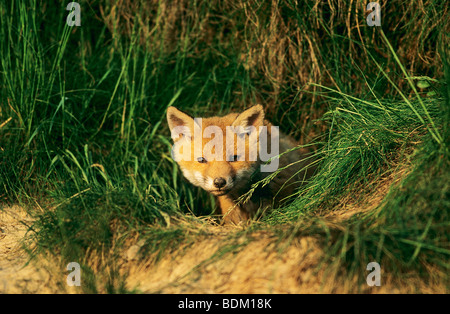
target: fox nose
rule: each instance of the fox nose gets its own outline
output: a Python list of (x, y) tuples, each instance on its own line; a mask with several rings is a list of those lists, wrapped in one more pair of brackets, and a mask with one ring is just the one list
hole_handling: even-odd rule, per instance
[(214, 186), (220, 189), (221, 188), (225, 186), (226, 184), (226, 180), (224, 178), (220, 177), (216, 178), (215, 177), (213, 184), (214, 182)]

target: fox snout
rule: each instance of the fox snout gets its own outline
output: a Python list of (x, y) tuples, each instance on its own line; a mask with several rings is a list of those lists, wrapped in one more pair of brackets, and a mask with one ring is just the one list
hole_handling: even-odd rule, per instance
[(226, 185), (227, 181), (222, 177), (217, 177), (219, 178), (215, 178), (213, 182), (214, 186), (218, 188), (218, 189), (222, 188)]
[(187, 167), (182, 167), (181, 169), (185, 178), (193, 184), (217, 196), (223, 195), (229, 192), (234, 186), (235, 179), (231, 173), (227, 173), (223, 172), (214, 174), (208, 171), (210, 169), (204, 169), (192, 170)]
[(213, 182), (212, 186), (212, 190), (210, 185), (209, 189), (205, 189), (216, 196), (221, 196), (226, 194), (231, 191), (234, 185), (233, 182), (235, 181), (230, 177), (228, 177), (228, 181), (226, 178), (222, 177), (217, 177), (211, 182)]

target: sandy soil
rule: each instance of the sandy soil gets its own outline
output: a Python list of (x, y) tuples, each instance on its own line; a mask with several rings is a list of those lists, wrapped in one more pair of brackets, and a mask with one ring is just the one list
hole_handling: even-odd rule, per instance
[[(246, 246), (223, 254), (224, 250), (223, 244), (226, 238), (220, 235), (202, 240), (186, 247), (181, 247), (176, 251), (157, 262), (151, 259), (140, 262), (129, 263), (127, 285), (131, 289), (136, 287), (143, 293), (197, 293), (201, 294), (214, 293), (236, 293), (241, 294), (264, 293), (312, 293), (321, 291), (321, 284), (316, 276), (312, 275), (312, 270), (317, 268), (317, 264), (322, 253), (316, 244), (316, 240), (310, 237), (293, 242), (284, 252), (279, 253), (272, 237), (267, 233), (252, 234), (256, 239)], [(247, 241), (243, 238), (236, 241)]]
[[(357, 284), (356, 278), (350, 278), (343, 273), (341, 277), (331, 275), (330, 269), (318, 267), (324, 253), (319, 240), (311, 236), (293, 237), (290, 242), (277, 243), (277, 237), (267, 231), (250, 232), (240, 237), (231, 236), (238, 228), (215, 226), (208, 224), (197, 228), (207, 228), (207, 235), (196, 238), (195, 243), (187, 243), (165, 254), (161, 259), (155, 254), (142, 254), (144, 242), (138, 235), (125, 247), (121, 258), (116, 261), (126, 279), (126, 288), (144, 293), (344, 293), (447, 293), (446, 287), (441, 281), (425, 282), (406, 273), (403, 280), (393, 279), (388, 270), (382, 270), (382, 285), (378, 287), (370, 287), (364, 283)], [(21, 247), (21, 242), (32, 219), (18, 206), (0, 208), (0, 293), (81, 293), (80, 289), (69, 290), (64, 284), (57, 284), (54, 278), (62, 278), (67, 275), (67, 271), (40, 261), (27, 264), (28, 256)], [(393, 176), (382, 181), (374, 193), (366, 197), (364, 203), (356, 203), (351, 200), (342, 200), (342, 204), (334, 211), (323, 216), (331, 223), (340, 223), (356, 214), (375, 210), (389, 190), (399, 177)], [(92, 256), (93, 269), (102, 264), (103, 257)], [(252, 239), (248, 245), (240, 246), (235, 244), (248, 242), (250, 236)], [(51, 275), (43, 269), (52, 269)]]
[(45, 271), (39, 270), (32, 262), (27, 265), (28, 255), (22, 248), (21, 242), (28, 229), (26, 225), (32, 222), (31, 218), (18, 206), (0, 208), (0, 293), (4, 294), (23, 293), (50, 293), (52, 292), (48, 284), (49, 280), (49, 276)]
[[(279, 243), (276, 236), (267, 231), (248, 234), (234, 241), (248, 241), (248, 237), (253, 238), (250, 243), (238, 249), (233, 249), (233, 243), (229, 243), (231, 229), (227, 230), (222, 227), (211, 227), (209, 235), (192, 244), (180, 247), (160, 260), (146, 256), (140, 259), (139, 252), (140, 246), (139, 241), (129, 249), (126, 255), (129, 262), (124, 265), (127, 272), (127, 285), (129, 289), (137, 288), (140, 292), (149, 293), (240, 293), (246, 294), (260, 293), (446, 293), (446, 286), (441, 282), (424, 282), (422, 278), (407, 273), (402, 279), (392, 276), (391, 270), (382, 268), (382, 286), (370, 286), (365, 282), (358, 281), (357, 277), (350, 277), (344, 273), (337, 275), (330, 266), (320, 267), (320, 262), (325, 253), (319, 239), (309, 236), (295, 237), (289, 242)], [(380, 181), (376, 189), (361, 202), (354, 201), (350, 196), (342, 201), (332, 212), (324, 213), (323, 217), (329, 224), (339, 224), (357, 214), (367, 213), (374, 210), (380, 205), (392, 186), (397, 184), (406, 171), (402, 170)], [(435, 270), (430, 269), (430, 274)]]

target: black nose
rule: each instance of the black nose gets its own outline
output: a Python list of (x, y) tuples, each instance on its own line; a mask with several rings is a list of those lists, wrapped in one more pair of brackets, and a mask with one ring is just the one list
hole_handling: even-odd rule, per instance
[(214, 186), (220, 189), (221, 188), (225, 186), (226, 184), (226, 180), (224, 178), (220, 177), (219, 178), (215, 178), (213, 184), (214, 182)]

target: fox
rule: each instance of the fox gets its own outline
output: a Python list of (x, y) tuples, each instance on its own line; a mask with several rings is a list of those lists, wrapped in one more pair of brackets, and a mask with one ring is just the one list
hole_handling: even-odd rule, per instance
[[(257, 104), (239, 113), (230, 113), (226, 115), (203, 118), (194, 118), (188, 114), (172, 106), (167, 108), (167, 120), (173, 142), (172, 151), (172, 157), (177, 163), (183, 175), (190, 183), (203, 189), (217, 197), (218, 208), (217, 212), (221, 215), (222, 224), (231, 224), (238, 225), (246, 222), (268, 211), (290, 196), (312, 176), (314, 171), (310, 150), (306, 148), (299, 148), (293, 139), (281, 132), (266, 119), (263, 105)], [(254, 184), (264, 179), (268, 180), (263, 184)], [(247, 195), (246, 199), (241, 197)], [(271, 150), (271, 154), (266, 153)]]

